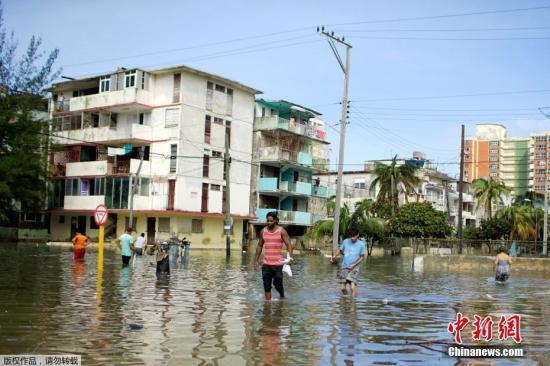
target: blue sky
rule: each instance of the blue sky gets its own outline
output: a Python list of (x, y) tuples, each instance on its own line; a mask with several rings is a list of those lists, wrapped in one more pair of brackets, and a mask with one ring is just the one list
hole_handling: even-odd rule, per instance
[(364, 159), (382, 159), (394, 154), (407, 158), (413, 150), (422, 150), (444, 170), (454, 175), (457, 171), (460, 124), (466, 123), (466, 134), (473, 134), (476, 122), (497, 122), (507, 126), (511, 135), (524, 136), (535, 130), (550, 130), (550, 120), (543, 117), (537, 108), (550, 105), (550, 8), (501, 13), (419, 19), (412, 18), (524, 8), (550, 7), (550, 1), (477, 0), (447, 1), (289, 1), (264, 2), (256, 1), (92, 1), (3, 1), (5, 25), (14, 31), (23, 49), (32, 34), (43, 36), (45, 48), (60, 48), (59, 64), (67, 76), (77, 77), (111, 70), (119, 66), (159, 67), (183, 63), (237, 80), (264, 91), (264, 98), (285, 99), (311, 107), (323, 113), (332, 145), (332, 163), (337, 162), (339, 106), (343, 85), (343, 75), (328, 45), (315, 31), (316, 25), (325, 25), (352, 44), (350, 91), (352, 109), (346, 144), (346, 169), (359, 169)]

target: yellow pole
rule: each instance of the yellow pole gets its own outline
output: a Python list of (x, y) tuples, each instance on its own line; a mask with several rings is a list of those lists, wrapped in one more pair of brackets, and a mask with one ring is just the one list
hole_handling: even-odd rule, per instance
[(97, 304), (100, 304), (101, 302), (103, 286), (102, 282), (103, 272), (103, 255), (104, 233), (104, 225), (101, 225), (99, 229), (98, 250), (98, 266), (97, 277), (96, 292), (96, 296)]

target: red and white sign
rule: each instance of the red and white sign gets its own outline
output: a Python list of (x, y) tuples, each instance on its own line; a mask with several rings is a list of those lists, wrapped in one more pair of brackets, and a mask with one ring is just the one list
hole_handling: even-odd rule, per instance
[(95, 222), (97, 226), (103, 226), (106, 222), (108, 218), (108, 211), (105, 205), (101, 204), (97, 206), (95, 210), (94, 215)]

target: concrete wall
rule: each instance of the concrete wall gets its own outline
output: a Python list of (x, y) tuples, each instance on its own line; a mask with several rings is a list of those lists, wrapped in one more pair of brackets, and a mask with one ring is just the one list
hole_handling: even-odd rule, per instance
[[(423, 256), (423, 263), (424, 269), (441, 269), (453, 272), (461, 272), (480, 271), (492, 273), (492, 269), (494, 257), (482, 256), (453, 255), (447, 256)], [(550, 274), (550, 259), (544, 258), (513, 258), (513, 262), (511, 266), (512, 275), (521, 273), (525, 271), (536, 272), (541, 272)]]

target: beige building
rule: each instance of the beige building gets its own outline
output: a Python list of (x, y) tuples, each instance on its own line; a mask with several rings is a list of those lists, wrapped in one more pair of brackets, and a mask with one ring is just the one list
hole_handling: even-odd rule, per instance
[(232, 164), (230, 206), (234, 227), (232, 239), (234, 249), (240, 249), (247, 229), (247, 221), (254, 218), (249, 206), (252, 154), (252, 135), (255, 101), (258, 90), (229, 79), (185, 66), (179, 66), (154, 70), (121, 69), (105, 74), (57, 83), (52, 86), (51, 115), (54, 122), (51, 132), (56, 136), (52, 141), (60, 147), (50, 157), (50, 168), (54, 175), (49, 210), (51, 214), (51, 240), (68, 240), (77, 228), (94, 239), (99, 231), (92, 217), (97, 204), (105, 204), (111, 212), (105, 233), (112, 236), (120, 235), (127, 225), (131, 201), (130, 187), (134, 182), (135, 190), (133, 205), (136, 232), (145, 234), (149, 241), (175, 234), (190, 238), (194, 248), (224, 248), (223, 227), (226, 195), (224, 162), (225, 137), (228, 136)]

